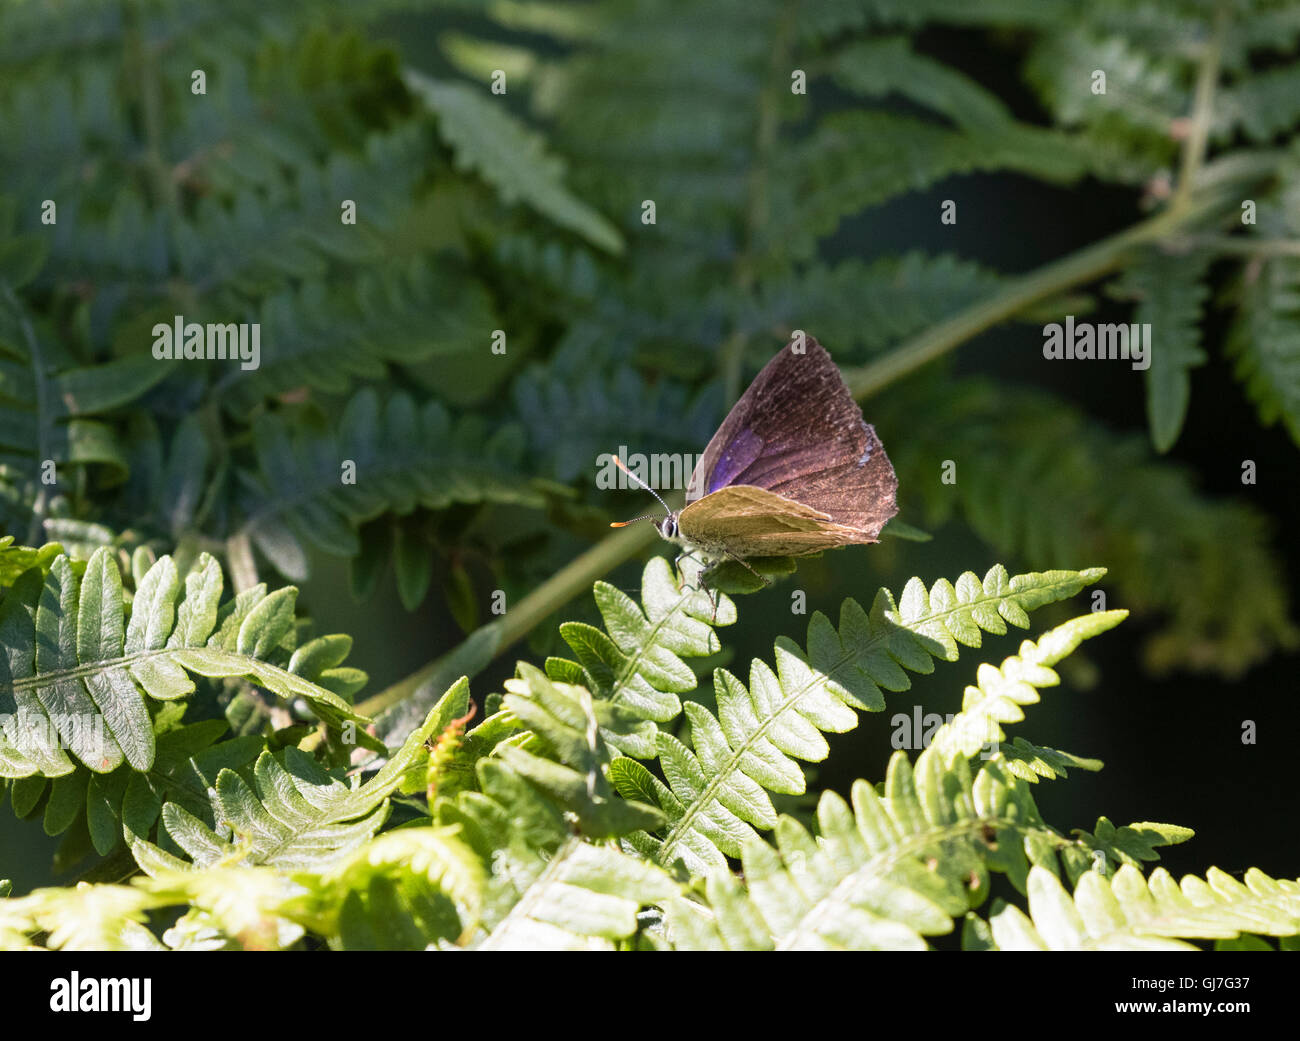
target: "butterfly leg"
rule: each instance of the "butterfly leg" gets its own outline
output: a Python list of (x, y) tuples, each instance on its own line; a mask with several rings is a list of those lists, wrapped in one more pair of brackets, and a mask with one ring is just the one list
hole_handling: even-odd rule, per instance
[(770, 578), (760, 573), (748, 563), (748, 561), (728, 551), (726, 557), (741, 564), (763, 583), (764, 586), (770, 586), (773, 584)]
[[(715, 623), (718, 604), (717, 597), (705, 582), (704, 576), (709, 569), (706, 564), (696, 575), (697, 584), (696, 588), (703, 591), (709, 596), (712, 606), (711, 624)], [(685, 559), (693, 559), (703, 563), (693, 550), (680, 553), (675, 559), (674, 566), (680, 574), (680, 562)]]

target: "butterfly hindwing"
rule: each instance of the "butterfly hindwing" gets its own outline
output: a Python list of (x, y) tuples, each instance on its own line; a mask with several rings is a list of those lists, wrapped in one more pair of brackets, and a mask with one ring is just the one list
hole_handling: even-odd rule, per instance
[(877, 541), (869, 533), (839, 524), (822, 512), (764, 489), (745, 485), (731, 485), (686, 506), (679, 515), (680, 528), (692, 543), (713, 554), (739, 557), (800, 556), (847, 544)]

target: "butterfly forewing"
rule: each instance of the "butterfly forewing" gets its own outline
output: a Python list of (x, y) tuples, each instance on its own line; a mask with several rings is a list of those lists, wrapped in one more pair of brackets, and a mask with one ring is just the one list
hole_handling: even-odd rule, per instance
[[(704, 516), (692, 508), (727, 489), (741, 485), (773, 492), (785, 503), (802, 504), (823, 515), (831, 525), (822, 531), (829, 545), (874, 540), (896, 509), (897, 478), (878, 437), (864, 419), (828, 352), (813, 338), (804, 338), (802, 354), (793, 340), (766, 365), (731, 411), (706, 448), (687, 491), (687, 507), (682, 516), (683, 533), (694, 540), (694, 527)], [(754, 548), (732, 549), (736, 555), (755, 556)], [(845, 529), (860, 533), (864, 538), (846, 538)], [(720, 502), (710, 514), (724, 511)]]

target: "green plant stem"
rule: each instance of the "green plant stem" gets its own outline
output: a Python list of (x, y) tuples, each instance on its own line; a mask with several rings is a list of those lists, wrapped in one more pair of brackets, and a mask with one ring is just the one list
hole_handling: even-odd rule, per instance
[[(1069, 288), (1092, 281), (1118, 267), (1133, 251), (1157, 241), (1227, 206), (1235, 196), (1227, 190), (1198, 196), (1111, 237), (1009, 282), (996, 294), (911, 339), (877, 361), (843, 374), (855, 398), (864, 398), (957, 347), (961, 343), (1030, 306)], [(472, 639), (487, 631), (495, 638), (494, 657), (567, 602), (586, 591), (594, 581), (653, 544), (657, 533), (651, 524), (639, 524), (611, 534), (573, 560), (507, 612), (503, 618), (477, 630)], [(356, 706), (360, 713), (371, 716), (409, 697), (436, 671), (440, 658)]]
[(1030, 273), (1009, 281), (1001, 291), (923, 332), (877, 360), (866, 365), (844, 371), (844, 378), (855, 398), (865, 398), (941, 356), (963, 342), (1032, 305), (1075, 286), (1085, 284), (1118, 268), (1133, 251), (1157, 241), (1224, 206), (1225, 196), (1211, 193), (1179, 207), (1173, 206), (1146, 221)]
[[(501, 652), (525, 636), (551, 613), (588, 590), (593, 582), (623, 562), (640, 554), (656, 540), (657, 532), (653, 524), (641, 523), (616, 531), (600, 541), (553, 575), (507, 611), (501, 618), (482, 627), (475, 634), (490, 633), (495, 642), (494, 654)], [(385, 690), (359, 703), (355, 708), (363, 715), (372, 716), (407, 698), (434, 673), (440, 659), (429, 663)]]
[(1173, 201), (1173, 209), (1184, 204), (1193, 191), (1206, 156), (1209, 133), (1213, 117), (1213, 101), (1220, 73), (1222, 49), (1228, 26), (1228, 14), (1226, 6), (1220, 4), (1199, 65), (1189, 129), (1184, 145), (1179, 178)]

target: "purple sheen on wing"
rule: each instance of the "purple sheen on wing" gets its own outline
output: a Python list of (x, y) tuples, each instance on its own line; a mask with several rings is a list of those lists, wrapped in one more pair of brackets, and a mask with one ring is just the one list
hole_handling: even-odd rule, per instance
[(712, 473), (708, 476), (707, 493), (711, 493), (729, 485), (760, 456), (764, 445), (764, 441), (749, 428), (744, 428), (723, 450)]

